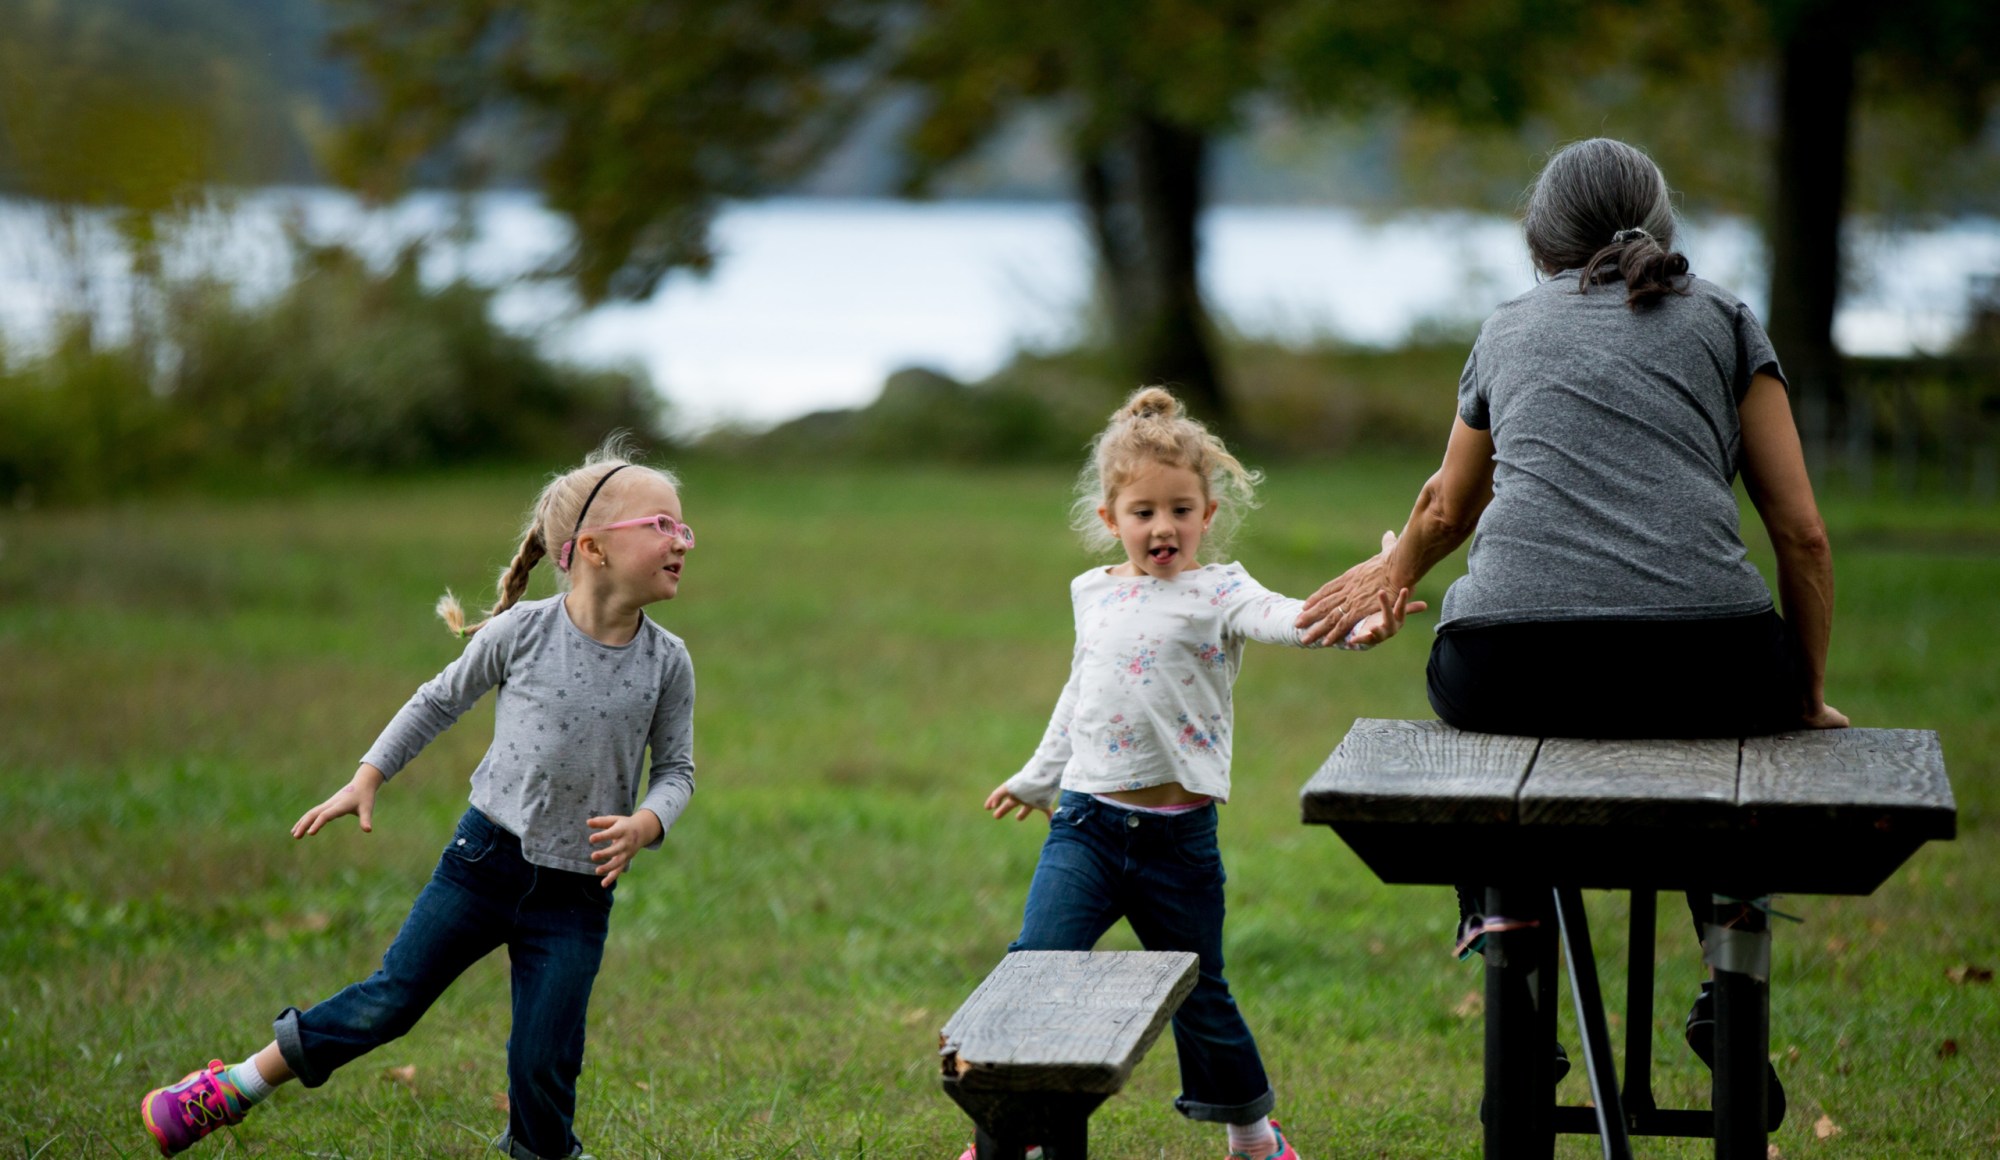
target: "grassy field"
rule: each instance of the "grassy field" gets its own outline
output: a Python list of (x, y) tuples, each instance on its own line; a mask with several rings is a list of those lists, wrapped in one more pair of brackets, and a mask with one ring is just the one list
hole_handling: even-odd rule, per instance
[[(663, 852), (644, 854), (621, 889), (592, 1015), (578, 1131), (598, 1157), (949, 1157), (965, 1145), (969, 1124), (936, 1087), (935, 1032), (1014, 934), (1042, 826), (987, 821), (977, 804), (1033, 747), (1064, 676), (1070, 643), (1065, 581), (1088, 563), (1062, 527), (1067, 478), (1051, 471), (892, 472), (684, 463), (686, 517), (702, 532), (679, 599), (654, 611), (690, 644), (699, 671), (698, 797)], [(484, 594), (537, 479), (518, 472), (323, 487), (284, 495), (139, 500), (98, 509), (0, 514), (0, 1100), (0, 1157), (136, 1157), (153, 1151), (136, 1113), (140, 1093), (217, 1055), (236, 1061), (265, 1042), (280, 1007), (312, 1002), (371, 970), (446, 839), (490, 729), (490, 707), (474, 712), (383, 793), (372, 836), (348, 825), (296, 844), (287, 826), (335, 786), (409, 692), (458, 650), (428, 611), (443, 586)], [(1927, 848), (1871, 899), (1794, 898), (1776, 944), (1773, 1046), (1793, 1111), (1774, 1141), (1784, 1156), (2000, 1156), (2000, 986), (1948, 978), (1951, 967), (2000, 965), (2000, 662), (2000, 510), (1832, 498), (1841, 600), (1829, 697), (1859, 724), (1939, 729), (1961, 806), (1960, 840)], [(1448, 890), (1382, 887), (1330, 833), (1298, 825), (1295, 793), (1356, 716), (1425, 716), (1422, 629), (1368, 655), (1253, 650), (1238, 690), (1237, 794), (1222, 823), (1231, 880), (1230, 973), (1280, 1091), (1279, 1115), (1307, 1158), (1477, 1156), (1478, 971), (1451, 959)], [(418, 1029), (310, 1093), (291, 1087), (196, 1156), (474, 1156), (503, 1125), (506, 962), (496, 955), (467, 974)], [(1271, 587), (1303, 595), (1401, 522), (1427, 463), (1361, 460), (1277, 471), (1237, 553)], [(1173, 1055), (1163, 1044), (1092, 1124), (1104, 1157), (1220, 1157), (1221, 1133), (1172, 1115)], [(1706, 1077), (1677, 1030), (1700, 969), (1678, 905), (1662, 900), (1657, 1083), (1665, 1103), (1706, 1104)], [(1608, 978), (1623, 954), (1621, 898), (1590, 896)], [(1706, 1156), (1697, 1142), (1641, 1141), (1644, 1156)], [(1589, 1140), (1565, 1138), (1560, 1156), (1596, 1155)]]

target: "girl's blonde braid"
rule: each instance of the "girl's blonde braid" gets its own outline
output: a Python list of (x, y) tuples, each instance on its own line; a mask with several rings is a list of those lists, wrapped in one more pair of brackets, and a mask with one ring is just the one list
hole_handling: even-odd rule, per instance
[(538, 520), (527, 531), (514, 557), (500, 575), (498, 583), (499, 598), (484, 620), (474, 624), (466, 625), (462, 606), (449, 589), (438, 602), (435, 610), (453, 633), (462, 638), (473, 634), (518, 602), (526, 592), (532, 569), (547, 553)]

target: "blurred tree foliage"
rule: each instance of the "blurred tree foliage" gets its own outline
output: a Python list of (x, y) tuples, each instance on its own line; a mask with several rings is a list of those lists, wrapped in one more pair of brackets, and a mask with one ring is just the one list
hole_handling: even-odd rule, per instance
[(46, 200), (145, 210), (161, 208), (195, 181), (236, 183), (309, 180), (314, 173), (310, 150), (349, 98), (339, 67), (318, 55), (326, 27), (319, 0), (0, 0), (0, 189)]
[(160, 285), (168, 344), (148, 348), (91, 346), (70, 330), (51, 350), (13, 360), (0, 348), (0, 497), (17, 502), (88, 499), (179, 478), (260, 476), (302, 468), (341, 470), (398, 469), (491, 460), (558, 460), (576, 455), (619, 426), (659, 438), (662, 404), (641, 374), (571, 369), (544, 359), (532, 338), (503, 331), (491, 319), (492, 290), (460, 281), (432, 288), (420, 277), (418, 251), (407, 248), (387, 270), (376, 270), (347, 248), (300, 245), (297, 276), (282, 295), (245, 305), (228, 285), (206, 280)]
[(1112, 332), (1131, 378), (1176, 384), (1200, 412), (1228, 423), (1232, 410), (1212, 353), (1214, 334), (1200, 294), (1198, 219), (1207, 202), (1212, 145), (1260, 98), (1342, 109), (1394, 100), (1499, 124), (1519, 119), (1561, 76), (1549, 67), (1574, 39), (1584, 0), (1457, 0), (1425, 5), (1365, 5), (1346, 0), (1110, 0), (1082, 5), (1050, 0), (670, 0), (338, 0), (346, 20), (337, 41), (373, 82), (380, 100), (347, 143), (345, 175), (377, 193), (393, 191), (424, 158), (450, 151), (471, 180), (480, 177), (483, 140), (537, 141), (543, 190), (578, 229), (570, 272), (586, 297), (647, 294), (669, 268), (709, 266), (708, 226), (721, 200), (770, 192), (807, 171), (884, 92), (915, 90), (923, 104), (906, 137), (911, 166), (904, 188), (917, 194), (1027, 109), (1058, 114), (1076, 163), (1079, 198), (1088, 212)]
[(341, 19), (334, 41), (373, 85), (376, 102), (345, 140), (336, 168), (345, 179), (378, 196), (398, 191), (425, 160), (446, 155), (460, 181), (477, 182), (488, 176), (498, 141), (531, 142), (543, 194), (576, 228), (576, 243), (567, 271), (586, 300), (649, 295), (669, 269), (710, 267), (709, 225), (722, 200), (763, 194), (799, 176), (838, 138), (859, 108), (883, 5), (875, 0), (711, 0), (659, 3), (617, 0), (330, 0)]

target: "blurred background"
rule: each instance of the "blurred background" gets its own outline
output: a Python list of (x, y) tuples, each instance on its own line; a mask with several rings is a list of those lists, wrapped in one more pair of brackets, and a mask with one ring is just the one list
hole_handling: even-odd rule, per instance
[[(665, 846), (621, 881), (582, 1084), (579, 1132), (595, 1156), (930, 1157), (957, 1155), (969, 1125), (934, 1086), (936, 1031), (1014, 936), (1042, 827), (991, 823), (977, 804), (1034, 749), (1074, 643), (1065, 582), (1089, 564), (1064, 520), (1084, 443), (1131, 387), (1170, 382), (1269, 478), (1236, 546), (1262, 583), (1301, 596), (1374, 550), (1438, 462), (1471, 337), (1491, 308), (1534, 284), (1514, 216), (1552, 147), (1604, 133), (1649, 149), (1680, 193), (1692, 267), (1753, 305), (1784, 359), (1834, 545), (1840, 595), (1827, 696), (1860, 725), (1939, 730), (1959, 800), (1959, 840), (1926, 848), (1873, 897), (1794, 899), (1775, 947), (1772, 1045), (1793, 1106), (1774, 1157), (1999, 1155), (2000, 675), (1992, 626), (2000, 622), (2000, 7), (1989, 0), (1093, 0), (0, 0), (0, 820), (0, 1155), (47, 1160), (150, 1152), (133, 1106), (145, 1090), (268, 1041), (270, 1017), (370, 972), (450, 833), (492, 722), (479, 707), (385, 789), (374, 827), (292, 842), (286, 827), (338, 786), (409, 693), (461, 650), (430, 613), (447, 584), (482, 608), (539, 482), (621, 427), (676, 469), (699, 540), (677, 599), (648, 612), (687, 641), (700, 674), (697, 798)], [(1477, 1155), (1479, 974), (1453, 960), (1450, 892), (1380, 885), (1338, 840), (1298, 824), (1296, 793), (1357, 717), (1425, 717), (1426, 617), (1401, 639), (1365, 654), (1253, 649), (1237, 689), (1234, 789), (1221, 834), (1230, 871), (1229, 972), (1277, 1081), (1286, 1133), (1310, 1157)], [(207, 1155), (476, 1156), (503, 1125), (508, 963), (490, 955), (417, 1030), (309, 1093), (286, 1090)], [(1107, 1156), (1213, 1157), (1220, 1138), (1171, 1114), (1172, 1052), (1159, 1048), (1092, 1125)], [(1674, 906), (1662, 906), (1654, 1035), (1662, 1106), (1706, 1106), (1708, 1075), (1679, 1042), (1702, 968)], [(1590, 895), (1602, 963), (1623, 955), (1624, 898)], [(1705, 1141), (1652, 1141), (1647, 1156), (1707, 1156)], [(1768, 579), (1773, 557), (1746, 506), (1745, 541)], [(1451, 560), (1417, 594), (1434, 602), (1463, 565)]]
[(720, 448), (998, 458), (1068, 455), (1117, 393), (1138, 382), (1174, 382), (1207, 414), (1268, 452), (1328, 454), (1362, 439), (1429, 449), (1458, 358), (1483, 315), (1533, 282), (1512, 215), (1552, 146), (1612, 134), (1651, 150), (1681, 194), (1693, 268), (1740, 293), (1767, 322), (1791, 373), (1814, 462), (1871, 487), (1880, 464), (1989, 499), (1995, 488), (1992, 354), (2000, 342), (2000, 14), (1975, 0), (1878, 5), (1835, 0), (1464, 0), (1385, 11), (1343, 0), (1134, 0), (1096, 5), (970, 0), (763, 0), (573, 5), (503, 0), (0, 0), (0, 493), (22, 503), (104, 493), (203, 470), (374, 469), (577, 449), (611, 424)]

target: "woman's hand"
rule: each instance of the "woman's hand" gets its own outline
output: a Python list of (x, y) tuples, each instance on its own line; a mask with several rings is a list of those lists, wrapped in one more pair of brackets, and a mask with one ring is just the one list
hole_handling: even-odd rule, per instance
[(1047, 815), (1050, 811), (1046, 807), (1020, 799), (1007, 789), (1007, 783), (1003, 782), (991, 792), (985, 802), (985, 809), (996, 819), (1005, 818), (1009, 812), (1013, 812), (1017, 821), (1026, 819), (1031, 813), (1039, 811)]
[(349, 783), (325, 801), (306, 812), (291, 828), (291, 834), (296, 839), (314, 835), (328, 822), (349, 814), (358, 814), (362, 832), (372, 832), (372, 812), (377, 790), (385, 779), (379, 768), (363, 762)]
[(1815, 706), (1809, 707), (1804, 718), (1805, 727), (1815, 729), (1837, 729), (1850, 727), (1850, 720), (1846, 715), (1821, 701)]
[(596, 849), (590, 854), (602, 887), (609, 888), (627, 869), (636, 852), (661, 837), (664, 832), (660, 819), (649, 809), (641, 809), (632, 815), (599, 816), (588, 819), (587, 826), (593, 831), (588, 840)]
[(1400, 588), (1393, 599), (1388, 591), (1377, 591), (1379, 611), (1372, 612), (1360, 620), (1348, 635), (1334, 642), (1334, 647), (1355, 651), (1367, 650), (1396, 634), (1403, 626), (1407, 613), (1424, 611), (1428, 607), (1424, 601), (1408, 601), (1409, 590)]
[(1301, 642), (1309, 647), (1324, 643), (1341, 642), (1355, 631), (1357, 624), (1370, 615), (1375, 605), (1374, 594), (1385, 594), (1394, 590), (1389, 583), (1389, 553), (1398, 540), (1394, 531), (1384, 531), (1381, 554), (1353, 566), (1340, 576), (1324, 585), (1307, 600), (1294, 626), (1305, 630)]

